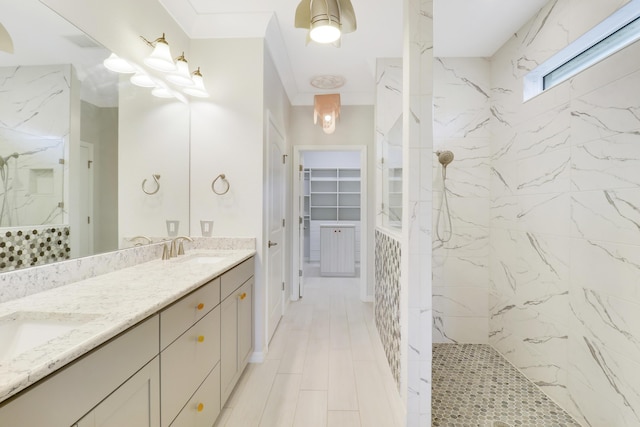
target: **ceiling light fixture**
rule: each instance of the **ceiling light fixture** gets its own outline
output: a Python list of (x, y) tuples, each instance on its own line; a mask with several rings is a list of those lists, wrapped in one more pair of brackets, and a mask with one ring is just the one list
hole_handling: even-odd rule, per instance
[(103, 61), (103, 65), (108, 69), (112, 71), (125, 74), (129, 74), (134, 73), (138, 70), (127, 61), (122, 58), (118, 57), (115, 53), (111, 53), (111, 55)]
[(329, 43), (339, 43), (341, 35), (355, 31), (357, 27), (356, 22), (355, 14), (350, 0), (302, 0), (296, 9), (294, 26), (297, 28), (303, 28), (309, 30), (308, 38), (318, 43), (326, 44)]
[(177, 72), (167, 75), (166, 79), (170, 82), (175, 84), (179, 86), (193, 86), (194, 82), (189, 71), (188, 64), (183, 52), (176, 60)]
[(331, 134), (335, 131), (336, 121), (340, 115), (340, 94), (328, 94), (326, 95), (314, 95), (314, 124), (318, 124), (318, 119), (320, 118), (323, 131), (327, 134)]
[(163, 32), (162, 36), (153, 41), (148, 40), (142, 36), (140, 36), (148, 45), (154, 48), (154, 49), (150, 56), (144, 59), (144, 63), (148, 66), (156, 70), (166, 72), (173, 72), (177, 69), (176, 65), (173, 61), (168, 43), (165, 38), (165, 34)]
[(202, 98), (207, 98), (210, 96), (204, 85), (203, 77), (198, 66), (197, 70), (192, 73), (192, 77), (194, 84), (193, 86), (184, 88), (183, 92), (189, 95)]
[(3, 51), (12, 54), (14, 53), (14, 48), (12, 39), (10, 35), (4, 26), (0, 22), (0, 51)]

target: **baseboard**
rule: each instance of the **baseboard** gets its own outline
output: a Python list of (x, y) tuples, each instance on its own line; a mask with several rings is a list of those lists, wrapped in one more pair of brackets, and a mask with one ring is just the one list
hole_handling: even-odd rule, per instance
[(265, 359), (265, 355), (264, 352), (253, 352), (250, 357), (248, 362), (251, 363), (263, 363)]

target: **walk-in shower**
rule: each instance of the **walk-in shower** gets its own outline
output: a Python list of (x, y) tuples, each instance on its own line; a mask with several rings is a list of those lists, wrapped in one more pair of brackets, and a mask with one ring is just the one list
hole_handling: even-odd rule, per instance
[[(447, 151), (437, 151), (435, 153), (441, 166), (442, 174), (442, 195), (437, 215), (435, 231), (437, 240), (443, 243), (450, 241), (453, 235), (451, 215), (448, 203), (447, 188), (446, 177), (447, 167), (454, 159), (454, 155), (452, 151), (445, 150)], [(440, 224), (444, 216), (444, 221), (442, 225), (442, 233)]]
[[(0, 156), (0, 178), (2, 181), (2, 198), (0, 210), (0, 226), (4, 226), (11, 225), (11, 217), (7, 211), (8, 207), (8, 201), (9, 191), (11, 188), (10, 183), (11, 179), (11, 174), (16, 174), (17, 168), (16, 164), (19, 154), (15, 152), (7, 156)], [(15, 159), (13, 166), (11, 164), (11, 159)]]

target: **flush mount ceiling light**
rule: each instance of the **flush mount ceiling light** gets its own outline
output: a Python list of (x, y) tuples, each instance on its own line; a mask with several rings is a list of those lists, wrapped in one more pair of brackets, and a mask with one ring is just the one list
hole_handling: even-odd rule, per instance
[(7, 31), (4, 26), (0, 23), (0, 51), (3, 51), (9, 53), (14, 53), (14, 49), (12, 39)]
[(335, 131), (336, 121), (339, 117), (340, 113), (340, 94), (328, 94), (324, 95), (314, 95), (314, 124), (317, 124), (319, 119), (320, 119), (323, 131), (327, 134), (331, 134)]
[(177, 70), (176, 64), (173, 61), (168, 43), (165, 38), (165, 34), (163, 32), (162, 36), (153, 41), (150, 41), (141, 36), (142, 39), (150, 46), (154, 48), (154, 49), (150, 56), (144, 59), (144, 63), (148, 66), (156, 70), (166, 72), (173, 72)]
[(316, 42), (325, 44), (339, 42), (341, 35), (355, 31), (357, 26), (354, 10), (350, 0), (302, 0), (296, 9), (295, 20), (294, 24), (296, 28), (303, 28), (309, 30), (308, 38)]
[(346, 83), (346, 79), (342, 76), (336, 75), (321, 75), (319, 76), (314, 76), (310, 81), (311, 86), (321, 89), (336, 89), (342, 87)]
[(189, 71), (188, 64), (184, 56), (184, 51), (176, 60), (177, 72), (167, 75), (166, 79), (170, 82), (175, 84), (179, 86), (193, 86), (194, 82)]
[(207, 98), (210, 96), (205, 88), (203, 78), (198, 66), (197, 70), (192, 73), (193, 77), (192, 77), (194, 85), (190, 87), (186, 87), (183, 92), (189, 95), (202, 98)]
[(111, 53), (111, 55), (103, 61), (103, 65), (108, 69), (115, 72), (126, 74), (136, 73), (136, 68), (127, 61), (122, 58), (118, 57), (115, 53)]

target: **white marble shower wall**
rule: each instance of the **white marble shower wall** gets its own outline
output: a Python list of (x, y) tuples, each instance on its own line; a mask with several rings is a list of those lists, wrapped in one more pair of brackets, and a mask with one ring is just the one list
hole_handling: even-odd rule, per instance
[(564, 83), (524, 103), (522, 99), (522, 76), (627, 2), (620, 0), (553, 0), (492, 57), (492, 101), (490, 273), (490, 343), (585, 426), (640, 426), (640, 62), (640, 43), (635, 43)]
[(68, 138), (70, 126), (70, 93), (71, 67), (67, 65), (0, 67), (0, 90), (2, 97), (0, 104), (0, 150), (2, 172), (0, 178), (0, 227), (40, 224), (61, 224), (68, 221), (58, 203), (63, 202), (63, 182), (64, 166), (59, 160), (65, 158), (65, 142)]
[[(490, 146), (491, 96), (490, 76), (491, 66), (489, 59), (475, 58), (434, 58), (434, 151), (449, 150), (454, 153), (454, 161), (447, 167), (446, 184), (453, 233), (449, 241), (442, 241), (447, 240), (449, 228), (445, 209), (440, 213), (443, 191), (442, 168), (436, 156), (432, 155), (433, 173), (433, 341), (440, 343), (487, 343), (489, 326), (488, 317), (489, 264)], [(439, 234), (436, 228), (439, 224)]]

